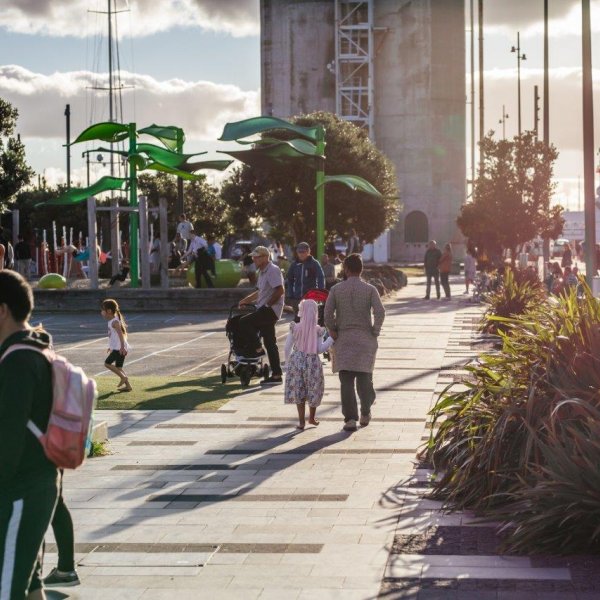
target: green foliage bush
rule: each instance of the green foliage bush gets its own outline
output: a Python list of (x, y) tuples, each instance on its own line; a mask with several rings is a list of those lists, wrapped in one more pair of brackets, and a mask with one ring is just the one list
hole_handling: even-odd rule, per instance
[(469, 375), (464, 382), (465, 391), (453, 391), (451, 385), (442, 393), (431, 414), (438, 433), (433, 432), (425, 453), (439, 474), (434, 483), (433, 498), (442, 499), (449, 510), (469, 509), (503, 523), (507, 534), (505, 548), (520, 552), (570, 552), (599, 550), (600, 522), (600, 343), (600, 304), (586, 287), (582, 300), (572, 292), (553, 301), (543, 301), (528, 308), (518, 318), (504, 319), (505, 331), (501, 331), (502, 351), (493, 355), (483, 355), (467, 368)]

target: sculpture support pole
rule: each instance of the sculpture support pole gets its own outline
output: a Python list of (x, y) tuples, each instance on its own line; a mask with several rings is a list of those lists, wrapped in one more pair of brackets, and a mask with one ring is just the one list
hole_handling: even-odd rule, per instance
[(89, 253), (88, 266), (89, 266), (88, 273), (91, 289), (98, 289), (98, 258), (97, 249), (96, 212), (96, 202), (94, 197), (88, 197), (87, 202), (88, 232), (88, 249)]
[(325, 210), (324, 162), (325, 142), (325, 129), (320, 125), (317, 129), (317, 138), (316, 142), (317, 152), (317, 164), (316, 181), (317, 189), (316, 226), (317, 260), (321, 258), (324, 253), (324, 242)]
[(168, 237), (167, 198), (159, 198), (159, 216), (160, 246), (160, 272), (161, 288), (168, 289), (169, 286), (168, 273), (169, 247), (167, 243)]
[[(150, 284), (149, 255), (148, 250), (148, 215), (147, 198), (144, 196), (139, 196), (138, 200), (139, 206), (139, 220), (141, 247), (140, 252), (142, 289), (150, 289)], [(130, 213), (130, 218), (134, 213)]]
[[(133, 211), (129, 214), (130, 228), (130, 270), (131, 288), (139, 288), (139, 268), (138, 259), (139, 257), (138, 244), (139, 218), (137, 213)], [(137, 194), (136, 166), (132, 160), (129, 165), (129, 205), (132, 207), (138, 207)], [(129, 156), (135, 153), (137, 149), (136, 130), (136, 123), (129, 123)]]
[[(183, 185), (184, 183), (182, 177), (177, 177), (177, 188), (176, 219), (181, 214), (185, 212), (184, 207)], [(176, 149), (178, 153), (183, 153), (183, 130), (177, 127), (177, 142)], [(162, 239), (163, 232), (161, 230), (161, 241)], [(167, 236), (163, 239), (167, 240)]]

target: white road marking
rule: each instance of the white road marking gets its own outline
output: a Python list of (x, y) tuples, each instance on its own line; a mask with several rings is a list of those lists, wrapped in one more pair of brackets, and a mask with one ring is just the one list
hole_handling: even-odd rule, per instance
[[(127, 363), (127, 367), (131, 365), (144, 360), (152, 356), (158, 355), (163, 353), (188, 344), (207, 337), (212, 335), (216, 332), (209, 332), (207, 333), (187, 341), (165, 348), (162, 350), (156, 351), (134, 360)], [(93, 375), (93, 377), (109, 373), (111, 371), (105, 370), (100, 372)]]

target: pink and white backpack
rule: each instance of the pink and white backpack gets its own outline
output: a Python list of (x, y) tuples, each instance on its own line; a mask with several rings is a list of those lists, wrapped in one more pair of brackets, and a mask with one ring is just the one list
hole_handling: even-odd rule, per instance
[(24, 350), (33, 351), (43, 355), (50, 362), (52, 369), (52, 405), (46, 432), (44, 434), (30, 419), (26, 427), (38, 438), (48, 459), (60, 468), (75, 469), (83, 463), (86, 451), (87, 440), (91, 428), (92, 414), (97, 394), (95, 381), (87, 377), (81, 368), (74, 366), (65, 358), (56, 354), (50, 349), (41, 349), (27, 344), (16, 344), (9, 347), (0, 359), (0, 363), (11, 353)]

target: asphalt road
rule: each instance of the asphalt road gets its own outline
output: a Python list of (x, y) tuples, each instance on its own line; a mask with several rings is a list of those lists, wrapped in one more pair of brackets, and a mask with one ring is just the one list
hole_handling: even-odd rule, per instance
[[(160, 375), (190, 377), (196, 377), (217, 373), (229, 350), (229, 342), (225, 334), (226, 314), (202, 314), (196, 315), (185, 313), (177, 315), (150, 313), (134, 313), (125, 316), (127, 322), (131, 349), (125, 364), (126, 372), (130, 375)], [(107, 323), (100, 315), (86, 314), (77, 315), (35, 312), (32, 319), (33, 326), (41, 323), (52, 336), (56, 350), (75, 364), (82, 367), (88, 375), (95, 377), (108, 374), (103, 365), (107, 347)], [(280, 353), (283, 356), (283, 343), (287, 330), (288, 315), (278, 326)]]

